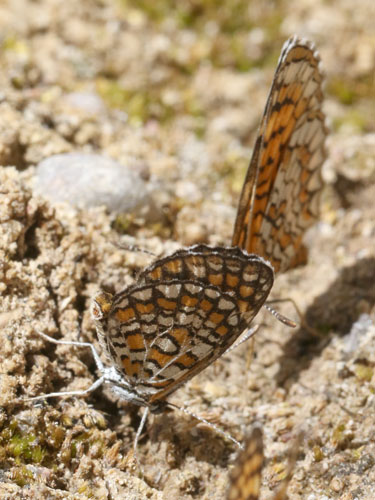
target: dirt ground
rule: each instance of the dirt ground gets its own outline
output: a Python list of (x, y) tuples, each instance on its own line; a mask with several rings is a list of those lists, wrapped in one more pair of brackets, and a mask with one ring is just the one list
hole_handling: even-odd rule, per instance
[[(51, 344), (37, 336), (36, 329), (59, 339), (98, 342), (89, 311), (91, 297), (100, 288), (116, 292), (133, 282), (136, 272), (152, 260), (147, 254), (130, 252), (116, 245), (134, 243), (159, 255), (198, 242), (226, 245), (230, 242), (239, 194), (282, 43), (295, 32), (316, 42), (326, 74), (325, 111), (330, 129), (320, 221), (308, 234), (309, 264), (277, 277), (271, 297), (295, 299), (309, 327), (290, 329), (262, 311), (255, 321), (261, 325), (253, 344), (249, 341), (216, 362), (171, 396), (170, 400), (209, 420), (242, 442), (256, 421), (263, 427), (266, 457), (261, 498), (269, 500), (283, 477), (290, 448), (300, 429), (304, 434), (289, 492), (290, 499), (375, 499), (375, 87), (375, 3), (371, 0), (272, 2), (201, 0), (152, 2), (129, 0), (3, 0), (0, 5), (0, 221), (0, 347), (0, 499), (166, 499), (226, 499), (229, 472), (239, 451), (235, 445), (205, 425), (177, 410), (149, 417), (137, 450), (144, 473), (142, 477), (131, 450), (141, 414), (136, 407), (118, 399), (105, 387), (85, 397), (28, 402), (24, 398), (56, 391), (85, 389), (98, 377), (90, 350)], [(107, 155), (138, 170), (154, 194), (154, 215), (108, 213), (103, 207), (84, 209), (52, 204), (32, 192), (38, 162), (53, 155), (72, 151)], [(276, 307), (288, 317), (298, 318), (292, 305), (282, 304)], [(84, 95), (92, 98), (96, 109), (82, 103)]]

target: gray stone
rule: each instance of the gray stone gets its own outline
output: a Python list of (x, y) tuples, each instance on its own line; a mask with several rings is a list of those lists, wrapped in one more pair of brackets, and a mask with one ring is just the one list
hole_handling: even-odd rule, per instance
[(71, 92), (73, 93), (66, 94), (63, 99), (66, 103), (72, 107), (94, 114), (99, 114), (103, 113), (106, 109), (105, 105), (103, 101), (97, 94), (88, 92)]
[(109, 158), (94, 154), (67, 153), (52, 156), (40, 162), (37, 166), (34, 190), (38, 194), (48, 199), (53, 203), (65, 202), (75, 207), (85, 208), (105, 205), (111, 211), (119, 213), (125, 213), (133, 211), (141, 206), (146, 214), (149, 210), (151, 203), (147, 185), (140, 176), (137, 170), (120, 164)]

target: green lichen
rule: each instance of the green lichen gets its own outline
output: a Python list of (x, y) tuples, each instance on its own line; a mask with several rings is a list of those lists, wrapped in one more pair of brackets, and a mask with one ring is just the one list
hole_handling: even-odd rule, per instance
[(33, 478), (33, 473), (25, 466), (20, 466), (22, 467), (17, 467), (13, 468), (12, 473), (12, 481), (16, 484), (21, 487), (23, 487), (31, 483)]

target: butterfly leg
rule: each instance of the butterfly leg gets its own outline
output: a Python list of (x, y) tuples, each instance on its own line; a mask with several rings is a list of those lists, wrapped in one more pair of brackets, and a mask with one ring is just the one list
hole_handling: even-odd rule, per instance
[(127, 251), (137, 253), (143, 253), (149, 255), (153, 257), (157, 257), (157, 255), (149, 250), (138, 246), (136, 245), (124, 243), (113, 242), (114, 245), (118, 248)]
[(101, 360), (97, 351), (92, 343), (88, 342), (69, 341), (59, 340), (49, 336), (38, 330), (34, 330), (37, 334), (46, 340), (52, 343), (60, 345), (66, 345), (82, 347), (89, 347), (91, 350), (97, 367), (100, 372), (104, 372), (105, 368)]
[(104, 375), (105, 371), (105, 368), (93, 344), (88, 342), (81, 342), (69, 341), (57, 340), (37, 330), (36, 331), (37, 334), (46, 340), (55, 344), (66, 345), (71, 345), (81, 347), (90, 347), (96, 364), (99, 371), (103, 375), (99, 378), (88, 388), (83, 390), (77, 391), (73, 391), (55, 392), (43, 395), (27, 398), (23, 399), (26, 401), (30, 401), (41, 400), (46, 399), (51, 397), (74, 396), (82, 396), (90, 393), (94, 391), (104, 383), (108, 378)]
[[(273, 301), (268, 301), (263, 307), (274, 316), (277, 320), (286, 325), (290, 327), (295, 328), (297, 325), (294, 321), (288, 318), (277, 311), (270, 306), (269, 303), (275, 302)], [(289, 299), (284, 299), (287, 300)]]
[(247, 330), (246, 334), (238, 341), (236, 342), (224, 352), (227, 354), (238, 347), (243, 343), (247, 341), (248, 339), (253, 337), (256, 332), (258, 331), (259, 327), (259, 325), (255, 325), (255, 326)]
[(94, 391), (99, 387), (106, 381), (106, 377), (103, 376), (98, 379), (88, 388), (84, 390), (77, 391), (73, 391), (55, 392), (42, 395), (33, 397), (29, 397), (22, 399), (25, 401), (31, 401), (42, 400), (53, 397), (76, 396), (83, 396), (90, 393)]
[[(320, 338), (322, 337), (322, 334), (317, 330), (311, 326), (307, 323), (304, 316), (295, 301), (291, 298), (286, 298), (282, 299), (274, 299), (269, 301), (263, 306), (280, 321), (288, 325), (294, 327), (298, 325), (279, 313), (269, 306), (270, 303), (274, 303), (289, 302), (293, 305), (298, 316), (300, 321), (300, 326), (310, 333), (312, 336)], [(284, 319), (280, 319), (279, 317), (280, 316)], [(294, 325), (288, 323), (290, 322), (294, 324)], [(287, 321), (282, 320), (286, 319)]]
[(143, 471), (140, 463), (139, 460), (137, 452), (138, 442), (146, 422), (147, 418), (149, 414), (149, 409), (147, 406), (144, 411), (142, 416), (141, 421), (138, 427), (134, 441), (133, 446), (134, 457), (139, 468), (143, 476)]

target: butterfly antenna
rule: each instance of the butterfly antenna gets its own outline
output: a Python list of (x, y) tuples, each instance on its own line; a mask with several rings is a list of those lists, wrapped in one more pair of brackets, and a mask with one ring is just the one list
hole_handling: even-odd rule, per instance
[(149, 255), (153, 257), (157, 257), (157, 255), (153, 252), (144, 248), (140, 247), (136, 245), (125, 243), (121, 243), (113, 241), (112, 240), (112, 244), (118, 248), (124, 250), (131, 252), (138, 253), (143, 253)]

